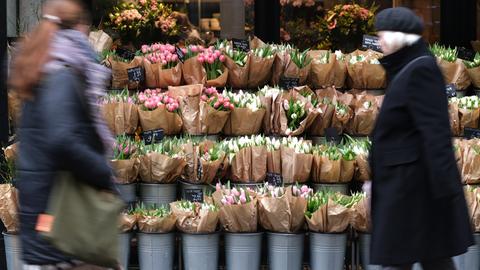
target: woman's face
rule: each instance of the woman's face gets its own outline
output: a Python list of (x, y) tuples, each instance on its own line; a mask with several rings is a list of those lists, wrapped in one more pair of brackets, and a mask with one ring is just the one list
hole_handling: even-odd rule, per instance
[(387, 36), (386, 38), (387, 34), (383, 31), (381, 31), (377, 33), (377, 34), (379, 38), (379, 44), (384, 55), (388, 55), (392, 53), (394, 52), (391, 50), (391, 46), (388, 45)]
[(379, 31), (377, 34), (379, 38), (379, 44), (381, 48), (384, 55), (389, 55), (394, 53), (399, 50), (403, 47), (405, 46), (404, 38), (404, 34), (403, 33), (395, 32), (383, 31)]

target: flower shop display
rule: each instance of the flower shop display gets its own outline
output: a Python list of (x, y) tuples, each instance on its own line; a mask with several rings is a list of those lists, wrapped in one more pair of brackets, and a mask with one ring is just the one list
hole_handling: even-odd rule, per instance
[(241, 90), (237, 93), (224, 90), (221, 95), (229, 98), (230, 102), (235, 108), (230, 114), (230, 116), (225, 125), (222, 133), (229, 136), (241, 136), (258, 134), (262, 127), (266, 110), (263, 106), (260, 96), (250, 93), (244, 92)]
[(139, 118), (136, 104), (135, 103), (135, 97), (129, 96), (128, 89), (125, 89), (120, 92), (116, 91), (111, 91), (101, 99), (101, 109), (105, 120), (110, 129), (115, 135), (128, 134), (134, 134), (137, 128), (138, 124), (138, 118)]
[(363, 51), (357, 50), (346, 57), (348, 76), (348, 83), (349, 87), (356, 89), (382, 89), (386, 87), (386, 74), (378, 59), (382, 57), (382, 54), (371, 50)]
[(341, 93), (337, 91), (332, 87), (327, 87), (327, 88), (316, 91), (318, 101), (316, 107), (320, 112), (319, 114), (310, 127), (306, 132), (311, 136), (325, 136), (325, 129), (332, 127), (332, 123), (333, 117), (335, 113), (335, 105), (337, 101), (338, 97)]
[(210, 46), (198, 54), (197, 61), (202, 64), (205, 71), (207, 80), (205, 84), (209, 87), (222, 87), (226, 86), (229, 73), (227, 68), (224, 65), (226, 58), (224, 54), (219, 50), (212, 46)]
[(171, 5), (165, 4), (158, 0), (145, 0), (129, 1), (123, 0), (113, 7), (113, 12), (109, 14), (109, 21), (105, 23), (108, 26), (114, 31), (119, 34), (123, 43), (127, 44), (127, 42), (141, 43), (148, 40), (167, 38), (178, 35), (180, 30), (175, 19), (172, 15), (172, 9)]
[(329, 87), (333, 86), (337, 88), (343, 88), (346, 80), (346, 76), (347, 72), (345, 62), (345, 55), (340, 51), (330, 52), (332, 51), (310, 51), (309, 54), (312, 59), (310, 72), (309, 77), (309, 81), (316, 89)]
[(237, 50), (232, 47), (232, 46), (228, 45), (223, 48), (225, 56), (225, 65), (228, 70), (228, 85), (233, 88), (237, 89), (246, 88), (248, 84), (250, 65), (250, 54), (243, 51)]
[(145, 70), (145, 81), (146, 87), (155, 88), (166, 88), (169, 86), (177, 86), (181, 84), (182, 80), (182, 64), (176, 52), (176, 46), (169, 44), (162, 44), (156, 43), (151, 45), (142, 45), (141, 51), (144, 56), (143, 66)]
[(312, 147), (311, 143), (302, 139), (298, 139), (297, 137), (290, 137), (286, 138), (282, 138), (281, 145), (282, 143), (281, 150), (282, 178), (284, 184), (300, 183), (304, 183), (308, 181), (310, 177), (310, 173), (312, 168), (313, 157), (312, 152)]
[(351, 102), (354, 106), (354, 115), (349, 124), (348, 130), (350, 135), (351, 134), (363, 136), (367, 136), (371, 134), (375, 126), (375, 123), (380, 110), (380, 106), (379, 101), (375, 96), (369, 95), (364, 92), (355, 95), (355, 100)]
[(462, 175), (462, 179), (465, 184), (480, 184), (480, 140), (476, 139), (471, 139), (473, 140), (463, 141), (462, 163), (461, 170)]
[(106, 65), (111, 68), (112, 72), (112, 89), (122, 89), (127, 88), (130, 90), (136, 90), (140, 88), (142, 82), (132, 81), (129, 80), (128, 71), (129, 69), (140, 68), (142, 67), (143, 60), (141, 56), (137, 56), (133, 55), (127, 59), (117, 55), (116, 51), (110, 51), (105, 53)]
[(204, 58), (202, 62), (198, 61), (198, 54), (204, 51), (206, 49), (202, 46), (198, 45), (190, 45), (181, 49), (184, 55), (183, 72), (183, 76), (184, 80), (187, 85), (199, 84), (203, 84), (207, 81), (207, 76), (202, 64), (205, 59)]
[(470, 61), (464, 61), (464, 63), (467, 69), (467, 72), (471, 80), (474, 87), (478, 89), (480, 89), (480, 53), (477, 52), (473, 61), (469, 62)]
[(129, 209), (131, 210), (121, 213), (120, 218), (120, 223), (119, 230), (120, 230), (118, 242), (119, 252), (118, 260), (121, 266), (127, 269), (129, 265), (130, 251), (130, 246), (132, 234), (137, 222), (137, 218), (134, 213), (134, 209)]
[(263, 134), (268, 135), (272, 134), (274, 129), (273, 108), (273, 103), (284, 91), (277, 87), (272, 87), (266, 86), (259, 90), (257, 94), (259, 95), (262, 105), (265, 109), (265, 115), (263, 121)]
[[(338, 97), (334, 105), (334, 112), (332, 116), (332, 120), (331, 127), (336, 129), (337, 133), (340, 134), (344, 133), (344, 131), (348, 131), (349, 125), (356, 115), (352, 108), (355, 108), (355, 98), (356, 98), (353, 94), (347, 93), (339, 93)], [(372, 100), (377, 98), (370, 96)]]
[(172, 269), (174, 265), (175, 247), (175, 233), (173, 232), (175, 228), (176, 218), (171, 211), (164, 206), (158, 208), (154, 207), (146, 208), (142, 205), (137, 207), (134, 212), (137, 219), (138, 227), (140, 233), (138, 233), (138, 247), (139, 265), (140, 269), (145, 269), (149, 270), (158, 269)]
[(267, 179), (268, 181), (269, 173), (272, 177), (275, 175), (281, 176), (282, 175), (281, 146), (281, 141), (278, 139), (272, 138), (268, 138), (268, 137), (264, 140), (266, 140), (267, 156)]
[(270, 80), (272, 76), (272, 70), (273, 64), (275, 60), (276, 51), (273, 45), (264, 45), (263, 46), (257, 47), (251, 50), (250, 54), (250, 58), (248, 80), (247, 87), (252, 89), (266, 85)]
[(316, 183), (344, 183), (352, 181), (355, 169), (355, 158), (356, 156), (349, 144), (344, 144), (339, 146), (333, 145), (318, 145), (313, 147), (312, 181)]
[(136, 202), (136, 187), (135, 183), (137, 180), (140, 164), (136, 154), (137, 146), (136, 142), (125, 135), (117, 136), (114, 148), (114, 156), (110, 163), (115, 175), (115, 180), (121, 196), (127, 202)]
[(354, 176), (354, 180), (361, 181), (363, 182), (372, 180), (371, 173), (371, 169), (368, 161), (370, 148), (372, 143), (369, 139), (354, 139), (347, 136), (347, 138), (350, 142), (351, 148), (355, 156), (355, 164), (356, 164)]
[(216, 231), (218, 223), (219, 217), (219, 208), (213, 204), (184, 201), (177, 201), (170, 204), (171, 209), (176, 217), (176, 226), (179, 231), (186, 233), (212, 233)]
[(450, 105), (451, 125), (453, 130), (455, 127), (455, 121), (457, 116), (454, 115), (458, 107), (459, 130), (456, 130), (455, 135), (463, 134), (465, 128), (478, 128), (479, 124), (480, 111), (479, 108), (479, 98), (476, 96), (468, 96), (461, 98), (451, 98), (449, 101)]
[(189, 139), (182, 146), (185, 154), (186, 166), (182, 176), (182, 179), (187, 182), (193, 184), (212, 184), (216, 178), (218, 178), (222, 170), (225, 170), (225, 161), (226, 155), (225, 151), (220, 143), (212, 142), (207, 140), (201, 142)]
[(229, 117), (230, 113), (234, 108), (234, 105), (230, 102), (230, 98), (226, 97), (219, 93), (214, 87), (210, 87), (203, 89), (203, 85), (188, 85), (190, 86), (169, 87), (168, 93), (173, 96), (179, 98), (180, 102), (180, 110), (184, 125), (183, 127), (184, 133), (192, 135), (216, 135), (220, 133), (224, 127)]
[(143, 131), (155, 130), (162, 129), (165, 135), (175, 135), (181, 133), (183, 123), (180, 115), (179, 100), (171, 96), (167, 93), (162, 93), (160, 89), (146, 89), (144, 92), (138, 93), (137, 98), (139, 106), (138, 111), (141, 126)]
[(285, 69), (284, 76), (290, 78), (299, 78), (299, 85), (303, 85), (306, 84), (310, 71), (312, 59), (309, 57), (308, 50), (302, 51), (295, 49), (289, 51), (289, 57)]
[(320, 20), (319, 25), (319, 35), (324, 38), (319, 47), (327, 49), (340, 49), (346, 52), (351, 52), (360, 47), (362, 42), (362, 38), (364, 34), (371, 34), (375, 32), (374, 24), (375, 18), (374, 14), (377, 8), (378, 7), (373, 6), (366, 8), (356, 4), (338, 4), (326, 12), (323, 19)]
[(275, 51), (276, 51), (275, 58), (272, 69), (272, 74), (271, 85), (275, 86), (280, 84), (280, 81), (283, 76), (284, 78), (284, 74), (287, 66), (290, 61), (290, 52), (295, 48), (290, 45), (286, 44), (286, 45), (281, 44), (283, 45), (272, 45)]
[(241, 183), (259, 183), (265, 180), (267, 169), (267, 151), (265, 145), (266, 141), (264, 137), (260, 135), (248, 137), (242, 137), (223, 141), (224, 148), (227, 154), (228, 162), (230, 166), (230, 172), (228, 177), (234, 182)]
[(471, 82), (470, 77), (468, 76), (466, 68), (464, 64), (461, 60), (457, 58), (457, 48), (447, 48), (441, 45), (435, 44), (430, 47), (431, 52), (436, 56), (438, 64), (445, 80), (446, 84), (454, 84), (458, 90), (464, 90), (470, 86)]

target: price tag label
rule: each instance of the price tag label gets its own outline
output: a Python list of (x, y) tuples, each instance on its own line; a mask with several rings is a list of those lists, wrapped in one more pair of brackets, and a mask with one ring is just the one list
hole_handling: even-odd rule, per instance
[(128, 77), (129, 81), (136, 82), (143, 82), (144, 80), (144, 72), (141, 66), (138, 67), (127, 69)]
[(382, 52), (381, 49), (379, 42), (379, 38), (376, 36), (367, 35), (363, 35), (362, 47), (367, 49), (371, 49), (378, 52)]
[(185, 56), (185, 55), (181, 48), (180, 48), (176, 46), (175, 49), (176, 49), (176, 53), (179, 59), (183, 64)]
[(184, 191), (184, 198), (189, 201), (194, 202), (203, 202), (204, 198), (203, 190), (201, 189), (187, 189), (185, 190)]
[(232, 39), (233, 48), (236, 50), (240, 51), (249, 52), (250, 50), (250, 45), (248, 40), (240, 39)]
[(480, 138), (480, 129), (469, 128), (467, 127), (465, 128), (464, 129), (464, 137), (468, 139), (479, 138)]
[(457, 97), (456, 96), (456, 94), (457, 90), (455, 85), (453, 84), (450, 84), (446, 85), (446, 90), (447, 98)]
[(158, 130), (143, 131), (141, 135), (143, 140), (146, 146), (147, 145), (154, 144), (159, 142), (163, 140), (164, 136), (164, 132), (163, 129), (156, 129)]
[(283, 184), (283, 180), (281, 174), (273, 173), (267, 173), (266, 178), (267, 182), (271, 185), (276, 186), (282, 186)]
[(459, 47), (457, 50), (457, 57), (464, 60), (472, 62), (475, 58), (475, 52), (464, 47)]
[(280, 84), (281, 88), (286, 89), (284, 90), (289, 90), (299, 86), (299, 78), (281, 77), (280, 80)]

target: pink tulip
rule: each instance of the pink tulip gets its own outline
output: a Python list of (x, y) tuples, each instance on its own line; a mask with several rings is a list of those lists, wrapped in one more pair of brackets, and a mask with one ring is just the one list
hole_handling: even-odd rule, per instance
[(232, 196), (226, 196), (226, 197), (228, 204), (234, 204), (234, 200)]
[(166, 61), (169, 62), (173, 61), (172, 60), (172, 56), (171, 55), (167, 55), (166, 57)]
[(298, 190), (297, 186), (293, 186), (292, 189), (292, 191), (294, 195), (298, 195), (299, 194), (299, 190)]
[(309, 190), (308, 186), (304, 185), (301, 187), (301, 192), (304, 193), (308, 193), (309, 191)]
[(197, 46), (193, 45), (190, 47), (190, 50), (195, 53), (196, 52), (198, 52), (198, 50)]
[(172, 60), (173, 62), (177, 62), (178, 60), (178, 56), (175, 54), (172, 55)]
[(187, 49), (183, 48), (181, 48), (181, 50), (185, 55), (187, 53)]
[(203, 56), (199, 56), (197, 59), (199, 62), (203, 64), (205, 61), (204, 57)]
[(148, 95), (151, 94), (151, 90), (149, 89), (147, 89), (143, 92), (146, 92), (144, 93)]
[(245, 194), (244, 194), (240, 196), (240, 201), (242, 204), (246, 203), (246, 198)]
[(220, 191), (221, 189), (221, 185), (219, 181), (216, 185), (216, 191)]
[(232, 192), (233, 195), (239, 197), (237, 196), (241, 196), (240, 195), (239, 191), (235, 188), (234, 189), (233, 187)]
[(215, 102), (214, 107), (216, 109), (218, 109), (220, 105), (220, 102), (216, 101), (218, 102)]
[(227, 101), (225, 102), (224, 102), (223, 106), (226, 108), (230, 108), (231, 103)]
[(233, 110), (234, 108), (234, 104), (230, 104), (230, 110)]
[(224, 198), (222, 198), (221, 203), (224, 205), (228, 205), (228, 201)]
[(173, 106), (173, 111), (175, 111), (179, 108), (179, 104), (178, 103), (174, 103)]
[(202, 101), (206, 102), (208, 98), (207, 97), (206, 95), (202, 95), (201, 98)]
[(214, 53), (216, 57), (219, 57), (221, 54), (222, 53), (218, 50), (214, 50), (216, 51)]
[(221, 62), (225, 62), (226, 59), (224, 55), (220, 55), (219, 58), (219, 59)]

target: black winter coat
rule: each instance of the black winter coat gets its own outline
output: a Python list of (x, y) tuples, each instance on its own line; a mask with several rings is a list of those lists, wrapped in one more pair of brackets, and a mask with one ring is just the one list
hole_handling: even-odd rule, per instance
[(112, 189), (111, 170), (103, 154), (103, 146), (99, 137), (95, 131), (92, 121), (87, 113), (88, 108), (83, 101), (84, 84), (81, 76), (76, 73), (73, 69), (65, 67), (60, 70), (47, 74), (35, 90), (35, 100), (25, 102), (19, 128), (20, 143), (19, 152), (17, 186), (19, 191), (21, 244), (25, 263), (36, 265), (53, 264), (69, 261), (67, 257), (47, 243), (35, 230), (38, 215), (45, 212), (50, 192), (56, 172), (60, 170), (71, 170), (77, 178), (103, 189)]
[(373, 178), (372, 187), (372, 226), (371, 263), (383, 265), (398, 265), (449, 257), (464, 253), (473, 242), (472, 232), (460, 177), (453, 150), (448, 111), (448, 103), (443, 78), (434, 58), (430, 54), (424, 40), (420, 41), (380, 60), (386, 70), (389, 84), (373, 134), (373, 141), (370, 160), (372, 165)]

